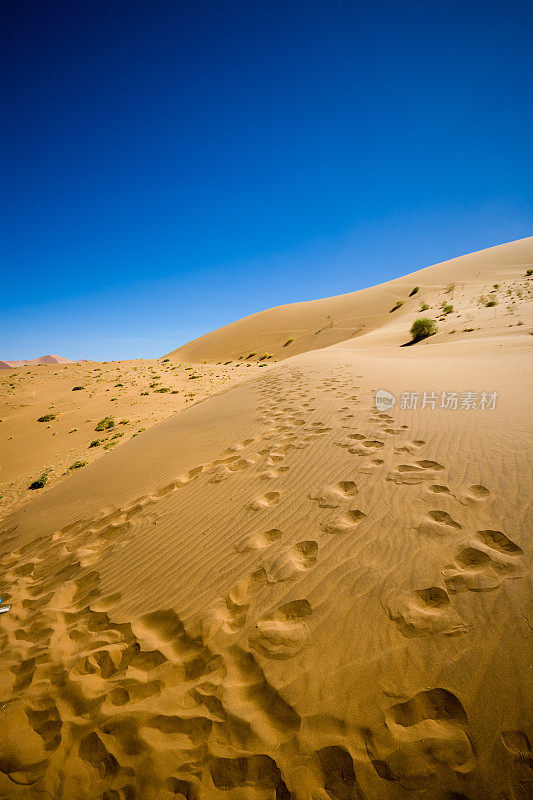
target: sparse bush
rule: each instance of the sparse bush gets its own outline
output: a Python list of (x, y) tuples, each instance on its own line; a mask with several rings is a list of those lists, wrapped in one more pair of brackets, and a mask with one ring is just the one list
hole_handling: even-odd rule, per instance
[(265, 353), (257, 360), (262, 361), (272, 358), (272, 354), (270, 353)]
[(492, 307), (498, 304), (496, 299), (489, 299), (485, 304), (486, 307)]
[(87, 387), (79, 385), (81, 386), (77, 386), (73, 387), (72, 391), (76, 391), (83, 390)]
[(294, 337), (291, 337), (285, 342), (283, 346), (286, 347), (294, 341)]
[(454, 309), (453, 305), (449, 304), (444, 304), (442, 310), (444, 315), (445, 314), (453, 313)]
[(257, 355), (257, 352), (255, 351), (251, 352), (246, 358), (249, 359)]
[(71, 471), (79, 469), (83, 467), (87, 464), (87, 462), (83, 460), (77, 460), (69, 467), (67, 471)]
[(34, 490), (42, 488), (45, 486), (48, 480), (48, 475), (44, 472), (39, 478), (35, 480), (29, 485), (28, 490)]
[(533, 269), (528, 269), (526, 272), (526, 276), (528, 276), (528, 277), (532, 275), (533, 275)]
[(392, 313), (403, 305), (403, 301), (397, 300), (395, 305), (391, 308), (389, 313)]
[(410, 331), (413, 341), (419, 341), (436, 333), (438, 328), (435, 321), (429, 318), (419, 318), (413, 322)]
[(125, 425), (129, 424), (129, 420), (125, 419), (121, 419), (119, 423), (121, 425)]
[(91, 448), (99, 446), (101, 444), (101, 440), (100, 439), (96, 439), (90, 442), (89, 448)]
[(497, 284), (493, 284), (493, 288), (495, 289), (499, 289), (499, 284), (495, 283)]
[(163, 388), (155, 389), (155, 393), (165, 393), (170, 391), (170, 388), (165, 387), (161, 387)]
[(47, 422), (56, 419), (56, 414), (54, 413), (49, 413), (40, 417), (37, 421), (40, 422)]
[(415, 286), (411, 291), (409, 295), (409, 297), (410, 297), (418, 293), (419, 291), (419, 287), (417, 286)]
[(166, 363), (170, 361), (170, 359), (168, 358), (164, 358), (166, 359), (163, 359), (162, 363)]
[(450, 283), (445, 289), (445, 290), (447, 293), (451, 293), (454, 291), (456, 284), (454, 283)]
[(429, 305), (426, 303), (422, 303), (419, 310), (421, 312), (426, 310), (429, 309)]
[(102, 431), (110, 429), (114, 427), (115, 423), (114, 419), (110, 416), (106, 416), (101, 420), (99, 422), (95, 428), (96, 431)]

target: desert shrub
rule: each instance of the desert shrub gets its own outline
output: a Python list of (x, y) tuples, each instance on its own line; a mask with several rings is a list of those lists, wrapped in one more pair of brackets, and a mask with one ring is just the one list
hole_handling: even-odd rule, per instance
[(528, 269), (526, 272), (526, 276), (530, 276), (533, 275), (533, 269)]
[(77, 460), (69, 467), (67, 471), (70, 471), (79, 469), (83, 467), (87, 464), (87, 462), (83, 460)]
[(165, 358), (162, 362), (162, 363), (166, 363), (170, 361), (170, 359), (169, 358)]
[(272, 354), (270, 353), (265, 353), (257, 360), (262, 361), (272, 358)]
[(29, 485), (28, 489), (33, 490), (39, 489), (44, 487), (48, 481), (48, 477), (46, 473), (43, 473), (40, 477), (35, 480)]
[(497, 300), (493, 299), (491, 299), (486, 302), (485, 301), (485, 306), (488, 307), (492, 307), (496, 305), (497, 305)]
[(449, 304), (444, 304), (442, 308), (443, 313), (446, 314), (452, 313), (454, 310), (454, 309), (453, 305)]
[(426, 303), (422, 303), (420, 307), (419, 311), (424, 311), (428, 309), (429, 309), (429, 305)]
[(417, 341), (429, 337), (437, 332), (437, 326), (435, 321), (429, 318), (419, 318), (413, 322), (410, 331), (413, 341)]
[(445, 289), (446, 292), (449, 293), (453, 292), (455, 288), (456, 283), (450, 283)]
[(37, 421), (40, 422), (47, 422), (56, 419), (56, 414), (54, 413), (49, 413), (40, 417)]
[(391, 308), (389, 313), (392, 313), (403, 305), (403, 301), (397, 300), (395, 305)]
[(77, 386), (73, 387), (72, 391), (76, 391), (83, 390), (87, 387), (79, 385), (81, 386)]
[(163, 388), (155, 389), (155, 393), (165, 393), (170, 391), (170, 388), (166, 387), (161, 387)]
[(145, 392), (141, 392), (140, 395), (143, 396), (149, 395), (149, 392), (147, 391), (143, 391)]
[(246, 358), (249, 359), (257, 355), (257, 352), (255, 351), (251, 352)]
[(495, 284), (493, 284), (493, 288), (495, 289), (499, 289), (499, 284), (497, 283)]
[(291, 337), (285, 342), (283, 346), (285, 347), (292, 343), (294, 341), (294, 337)]
[(125, 419), (121, 419), (119, 423), (121, 425), (125, 425), (129, 424), (129, 420)]
[(101, 440), (99, 439), (94, 439), (96, 440), (92, 440), (89, 446), (89, 448), (91, 448), (99, 446), (101, 444)]
[(417, 286), (415, 286), (411, 291), (409, 294), (409, 298), (410, 297), (418, 293), (419, 291), (419, 287)]
[(110, 429), (114, 427), (115, 423), (114, 419), (110, 416), (106, 416), (101, 420), (99, 422), (95, 428), (96, 431), (102, 431)]

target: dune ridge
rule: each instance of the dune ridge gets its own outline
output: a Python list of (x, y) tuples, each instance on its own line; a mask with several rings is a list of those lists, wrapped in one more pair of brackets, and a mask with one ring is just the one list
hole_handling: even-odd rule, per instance
[[(403, 348), (416, 308), (384, 309), (381, 323), (364, 334), (290, 357), (254, 374), (251, 379), (165, 419), (2, 520), (2, 599), (13, 606), (0, 620), (3, 648), (0, 670), (0, 796), (76, 798), (301, 798), (372, 800), (522, 800), (532, 791), (530, 623), (531, 415), (531, 285), (525, 269), (533, 263), (533, 239), (463, 258), (460, 277), (442, 272), (426, 300), (436, 310), (452, 297), (454, 307), (436, 335), (414, 347)], [(375, 391), (385, 389), (397, 399), (387, 412), (375, 407)], [(229, 334), (224, 330), (208, 344), (222, 361)], [(478, 292), (496, 292), (495, 307), (478, 302)], [(481, 393), (498, 393), (494, 408), (480, 406)], [(458, 408), (441, 406), (440, 398), (458, 392)], [(401, 403), (403, 394), (418, 397), (417, 408)]]

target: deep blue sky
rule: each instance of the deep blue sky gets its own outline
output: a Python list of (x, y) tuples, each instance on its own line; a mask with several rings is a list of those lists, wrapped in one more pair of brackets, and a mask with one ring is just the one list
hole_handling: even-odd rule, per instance
[(1, 257), (3, 277), (0, 358), (34, 357), (49, 352), (94, 359), (157, 356), (209, 330), (266, 307), (345, 292), (374, 284), (438, 261), (533, 233), (533, 4), (529, 2), (377, 1), (179, 0), (11, 0), (4, 3), (1, 30)]

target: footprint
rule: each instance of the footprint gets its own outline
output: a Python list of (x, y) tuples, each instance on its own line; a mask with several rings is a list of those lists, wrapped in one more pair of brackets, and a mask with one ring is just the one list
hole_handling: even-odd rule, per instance
[(509, 578), (517, 578), (521, 576), (519, 556), (523, 553), (522, 549), (501, 532), (492, 530), (477, 531), (475, 540), (471, 544), (460, 549), (451, 565), (443, 569), (442, 573), (449, 591), (455, 592), (468, 591), (480, 592), (493, 590), (499, 587), (503, 581)]
[(263, 496), (255, 499), (249, 503), (246, 507), (247, 510), (257, 511), (272, 507), (279, 503), (280, 496), (280, 492), (268, 492)]
[(242, 552), (265, 549), (277, 541), (282, 538), (282, 531), (278, 529), (271, 529), (261, 533), (253, 534), (240, 541), (235, 547), (238, 552)]
[(405, 702), (392, 705), (386, 713), (384, 729), (376, 732), (367, 731), (365, 736), (368, 755), (378, 775), (385, 780), (398, 782), (404, 792), (418, 792), (454, 781), (457, 773), (467, 774), (476, 768), (476, 760), (468, 731), (468, 719), (462, 704), (454, 694), (443, 688), (435, 688), (420, 692)]
[(281, 554), (270, 564), (266, 566), (269, 578), (281, 582), (297, 577), (303, 572), (313, 567), (316, 562), (318, 550), (317, 542), (313, 540), (306, 540), (301, 542), (297, 543)]
[(429, 460), (419, 460), (412, 464), (401, 464), (396, 468), (390, 471), (387, 476), (387, 480), (400, 484), (413, 485), (433, 480), (437, 477), (436, 473), (445, 469), (444, 466), (435, 461)]
[(316, 500), (320, 508), (334, 508), (340, 506), (343, 502), (347, 501), (357, 493), (357, 485), (352, 481), (340, 481), (338, 484), (326, 485), (313, 494), (308, 495), (309, 499)]
[(463, 622), (457, 613), (451, 608), (449, 596), (444, 588), (433, 586), (394, 599), (385, 605), (389, 618), (395, 622), (400, 632), (406, 637), (415, 637), (433, 634), (454, 635), (465, 632), (468, 628)]
[(442, 510), (437, 510), (428, 512), (426, 519), (418, 527), (419, 533), (426, 535), (441, 536), (449, 534), (461, 529), (461, 525), (454, 520), (448, 513)]
[(351, 533), (355, 531), (361, 522), (366, 516), (361, 510), (350, 510), (336, 517), (330, 523), (322, 523), (320, 527), (325, 533), (336, 534)]
[(309, 637), (309, 631), (304, 619), (310, 615), (312, 610), (309, 602), (305, 599), (299, 599), (282, 605), (257, 622), (255, 631), (251, 635), (249, 641), (251, 647), (259, 653), (268, 658), (281, 660), (293, 657), (304, 649)]
[(483, 499), (490, 495), (490, 491), (482, 485), (478, 484), (469, 487), (466, 496), (471, 499), (478, 500)]

